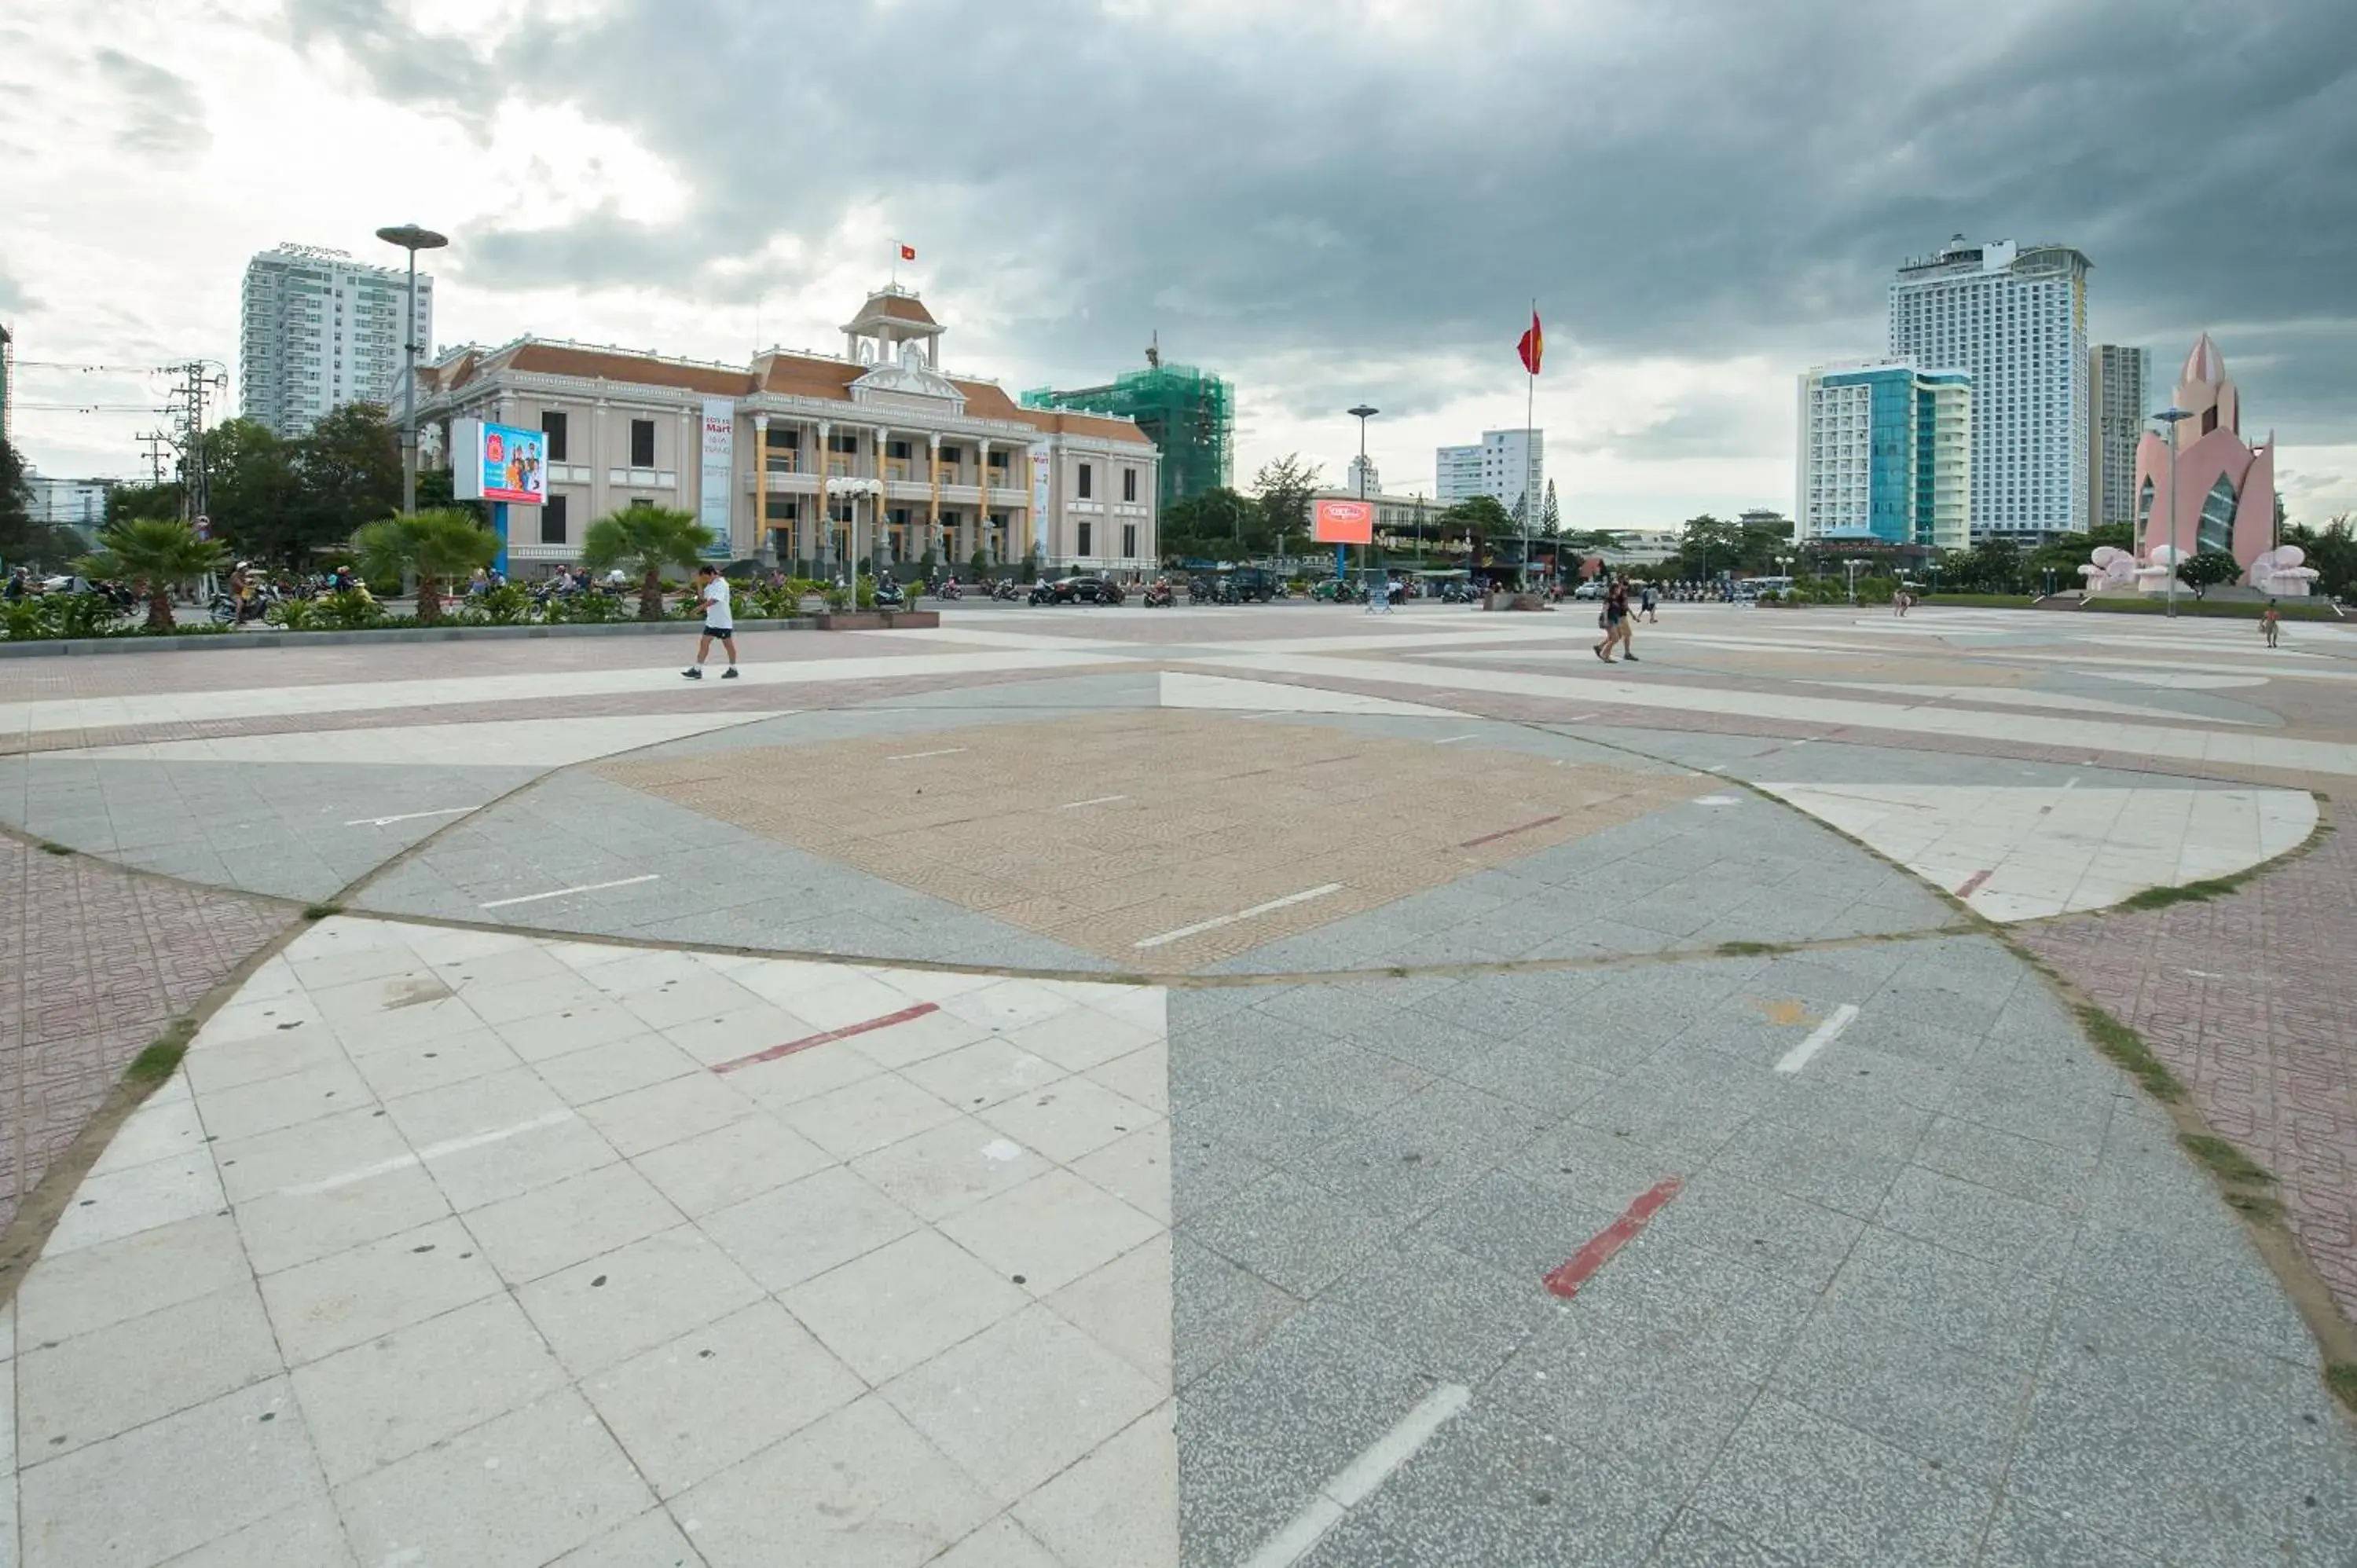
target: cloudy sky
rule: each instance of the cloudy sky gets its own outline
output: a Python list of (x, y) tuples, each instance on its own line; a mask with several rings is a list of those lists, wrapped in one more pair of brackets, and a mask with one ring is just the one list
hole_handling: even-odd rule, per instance
[(1297, 449), (1339, 477), (1356, 439), (1341, 408), (1373, 402), (1371, 448), (1389, 489), (1431, 486), (1433, 446), (1522, 421), (1524, 390), (1512, 348), (1536, 295), (1551, 345), (1536, 403), (1567, 521), (1631, 527), (1792, 499), (1792, 375), (1809, 363), (1880, 351), (1889, 269), (1951, 235), (2068, 242), (2091, 254), (2094, 334), (2150, 348), (2171, 372), (2198, 329), (2217, 335), (2255, 424), (2276, 427), (2295, 517), (2357, 509), (2357, 5), (2342, 0), (0, 0), (0, 319), (16, 330), (24, 404), (16, 439), (44, 472), (135, 474), (158, 383), (139, 368), (201, 354), (235, 368), (237, 285), (246, 257), (284, 240), (376, 253), (375, 226), (414, 219), (454, 236), (436, 265), (441, 342), (538, 334), (740, 361), (755, 341), (824, 349), (903, 239), (920, 252), (905, 274), (947, 326), (947, 368), (1022, 386), (1082, 383), (1140, 363), (1146, 338), (1239, 384), (1241, 483), (1265, 457)]

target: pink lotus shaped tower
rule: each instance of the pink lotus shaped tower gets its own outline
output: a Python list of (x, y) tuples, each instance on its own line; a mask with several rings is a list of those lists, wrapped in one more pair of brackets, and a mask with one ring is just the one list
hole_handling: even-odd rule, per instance
[[(2202, 334), (2186, 360), (2174, 392), (2177, 406), (2190, 414), (2179, 426), (2173, 508), (2169, 477), (2170, 447), (2165, 436), (2147, 431), (2139, 441), (2136, 462), (2136, 556), (2152, 562), (2155, 550), (2175, 550), (2180, 558), (2209, 550), (2231, 553), (2246, 575), (2274, 549), (2274, 438), (2254, 448), (2239, 434), (2239, 391), (2226, 374), (2222, 354), (2207, 333)], [(2296, 579), (2270, 584), (2277, 593), (2304, 592), (2306, 582)]]

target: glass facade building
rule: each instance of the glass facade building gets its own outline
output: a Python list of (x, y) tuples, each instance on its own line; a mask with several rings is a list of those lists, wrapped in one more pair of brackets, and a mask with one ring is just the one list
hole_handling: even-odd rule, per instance
[(1797, 538), (1957, 548), (1968, 543), (1971, 529), (1972, 377), (1960, 370), (1927, 370), (1903, 360), (1815, 368), (1801, 377), (1796, 506)]

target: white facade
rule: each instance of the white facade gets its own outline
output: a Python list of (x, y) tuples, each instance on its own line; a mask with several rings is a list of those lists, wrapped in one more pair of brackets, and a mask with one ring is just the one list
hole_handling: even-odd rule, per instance
[[(398, 393), (404, 361), (403, 316), (407, 295), (407, 269), (363, 265), (341, 252), (285, 244), (252, 258), (242, 290), (241, 406), (243, 415), (268, 424), (284, 436), (298, 436), (332, 409), (357, 401), (391, 406)], [(433, 280), (422, 272), (415, 281), (419, 364), (431, 360)]]
[[(708, 363), (525, 338), (495, 349), (455, 349), (421, 371), (421, 446), (428, 467), (447, 462), (451, 421), (469, 416), (542, 431), (545, 443), (548, 503), (510, 508), (510, 561), (523, 570), (578, 561), (589, 521), (619, 507), (657, 506), (688, 510), (725, 527), (724, 558), (756, 558), (834, 575), (856, 561), (912, 569), (926, 557), (965, 570), (978, 553), (986, 570), (1002, 571), (1036, 552), (1043, 568), (1144, 575), (1157, 564), (1160, 452), (1131, 419), (1017, 406), (996, 382), (940, 370), (940, 327), (914, 293), (895, 287), (870, 295), (846, 328), (842, 357), (765, 350), (745, 365)], [(705, 435), (725, 448), (705, 484)]]
[(27, 472), (25, 476), (30, 518), (42, 523), (76, 529), (92, 535), (104, 525), (108, 496), (120, 481), (108, 478), (50, 478)]
[(1439, 447), (1437, 452), (1436, 496), (1444, 507), (1481, 494), (1492, 497), (1511, 513), (1527, 491), (1530, 497), (1531, 522), (1535, 531), (1545, 491), (1543, 429), (1484, 431), (1480, 444)]
[(2087, 257), (2065, 246), (1966, 242), (1960, 234), (1936, 254), (1905, 263), (1889, 289), (1889, 348), (1891, 357), (1967, 371), (1972, 376), (1971, 535), (1975, 540), (1997, 534), (2028, 542), (2083, 528), (2088, 510), (2089, 374), (2086, 303)]
[(1372, 459), (1361, 456), (1354, 456), (1347, 467), (1344, 480), (1344, 489), (1351, 495), (1379, 496), (1383, 491), (1379, 471)]
[(1962, 549), (1972, 538), (1970, 497), (1973, 389), (1969, 376), (1960, 371), (1927, 371), (1903, 360), (1818, 367), (1803, 374), (1799, 382), (1795, 515), (1797, 539)]

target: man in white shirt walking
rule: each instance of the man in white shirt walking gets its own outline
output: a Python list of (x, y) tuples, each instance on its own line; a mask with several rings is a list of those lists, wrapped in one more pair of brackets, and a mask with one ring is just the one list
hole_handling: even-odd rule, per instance
[(708, 563), (699, 567), (696, 576), (697, 593), (703, 606), (702, 633), (694, 664), (682, 671), (683, 677), (694, 680), (703, 679), (703, 667), (715, 639), (722, 643), (727, 654), (727, 665), (721, 679), (737, 678), (737, 651), (734, 638), (731, 591), (728, 580)]

